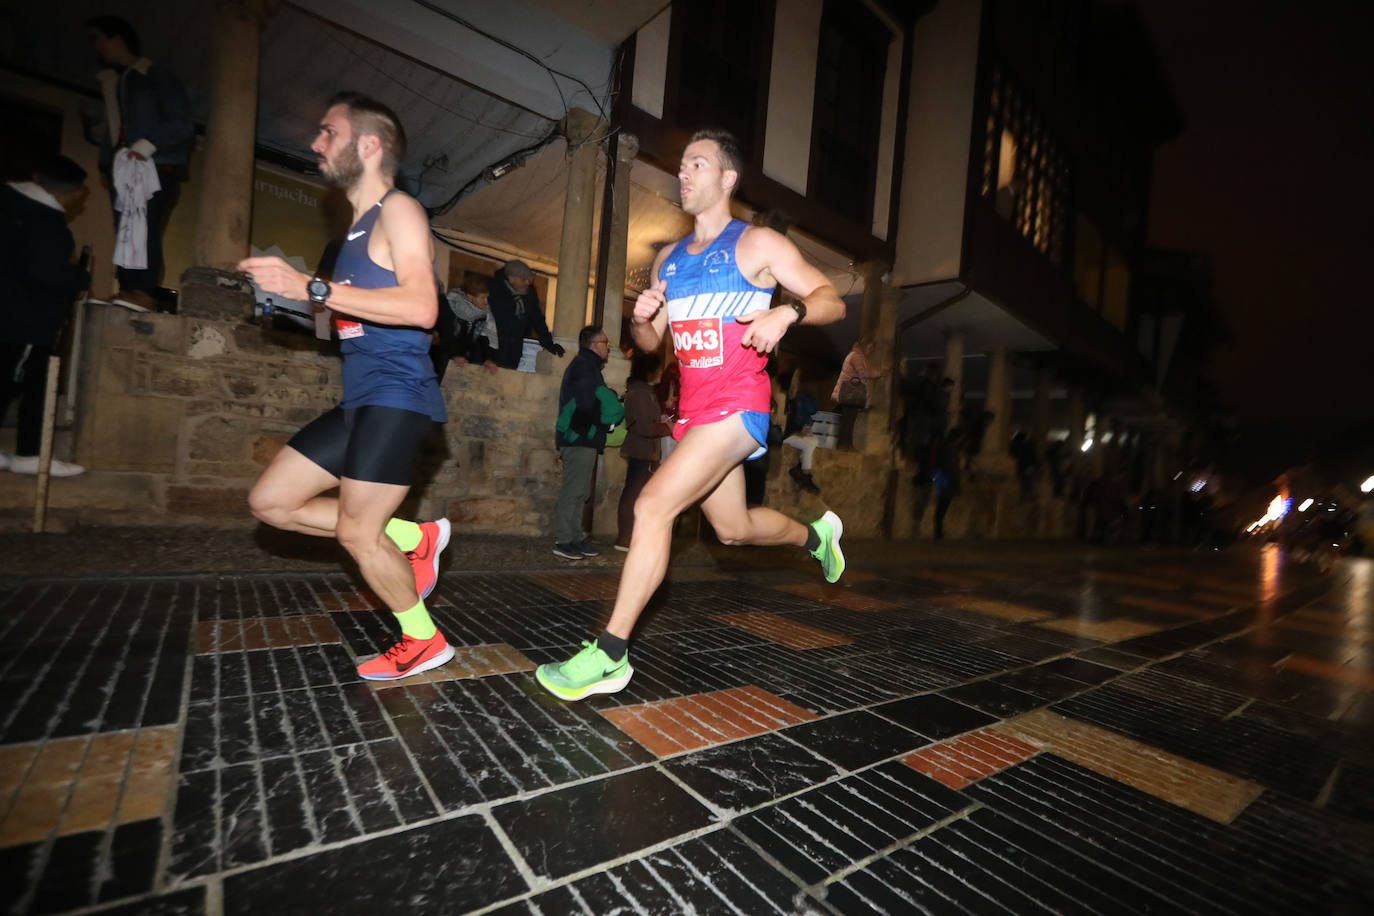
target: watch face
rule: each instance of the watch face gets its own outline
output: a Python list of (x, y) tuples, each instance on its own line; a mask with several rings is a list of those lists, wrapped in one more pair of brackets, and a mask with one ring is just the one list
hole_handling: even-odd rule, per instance
[(324, 281), (317, 279), (312, 279), (307, 285), (307, 291), (309, 296), (313, 299), (323, 300), (329, 295), (330, 289), (329, 285)]

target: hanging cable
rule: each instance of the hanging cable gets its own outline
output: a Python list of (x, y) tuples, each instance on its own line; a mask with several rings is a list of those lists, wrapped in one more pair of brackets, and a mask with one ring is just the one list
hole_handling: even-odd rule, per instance
[(417, 4), (428, 10), (468, 29), (526, 58), (546, 71), (550, 76), (562, 102), (565, 115), (568, 109), (567, 102), (555, 77), (560, 76), (572, 81), (581, 86), (591, 98), (603, 119), (608, 120), (608, 115), (600, 100), (590, 86), (578, 77), (552, 67), (527, 50), (481, 28), (464, 18), (427, 0), (412, 0)]

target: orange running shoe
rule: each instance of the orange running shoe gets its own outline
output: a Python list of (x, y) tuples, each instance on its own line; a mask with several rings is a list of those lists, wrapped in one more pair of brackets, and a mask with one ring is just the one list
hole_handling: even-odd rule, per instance
[(435, 521), (419, 523), (421, 534), (421, 542), (412, 550), (404, 552), (412, 567), (417, 594), (422, 599), (427, 598), (434, 588), (437, 581), (440, 557), (450, 540), (451, 526), (448, 518), (441, 518)]
[(380, 655), (359, 665), (357, 671), (362, 678), (373, 680), (392, 680), (407, 677), (443, 665), (454, 657), (454, 651), (440, 632), (436, 631), (435, 635), (426, 641), (402, 635), (401, 640)]

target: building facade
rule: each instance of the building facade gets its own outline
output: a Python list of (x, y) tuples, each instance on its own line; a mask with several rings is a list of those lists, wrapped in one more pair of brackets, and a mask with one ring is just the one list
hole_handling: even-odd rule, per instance
[[(226, 190), (192, 180), (178, 235), (194, 267), (223, 268), (250, 239), (259, 248), (304, 220), (327, 238), (326, 197), (301, 154), (314, 105), (343, 86), (373, 92), (398, 110), (413, 139), (400, 179), (432, 212), (442, 276), (452, 281), (518, 255), (536, 267), (550, 326), (565, 344), (588, 319), (618, 327), (659, 246), (690, 231), (677, 203), (676, 159), (693, 129), (723, 125), (740, 137), (747, 155), (736, 215), (782, 225), (850, 303), (843, 323), (788, 335), (784, 355), (814, 391), (827, 396), (840, 360), (860, 333), (878, 339), (882, 378), (849, 448), (823, 451), (816, 464), (823, 500), (794, 490), (779, 461), (770, 474), (768, 499), (809, 509), (836, 508), (855, 534), (906, 536), (929, 524), (914, 454), (902, 444), (901, 378), (929, 370), (954, 379), (949, 425), (987, 416), (981, 447), (948, 523), (951, 535), (1072, 535), (1077, 509), (1044, 479), (1028, 504), (1017, 490), (1007, 446), (1020, 429), (1044, 452), (1057, 440), (1083, 480), (1163, 442), (1172, 422), (1157, 375), (1164, 322), (1142, 279), (1152, 153), (1182, 125), (1134, 7), (1100, 0), (799, 0), (639, 2), (343, 3), (214, 4), (214, 16), (247, 15), (254, 29), (224, 32), (208, 62), (178, 56), (206, 133), (199, 169), (247, 153), (252, 164), (234, 198), (251, 212), (250, 233), (213, 249), (185, 243), (224, 210)], [(128, 332), (129, 315), (94, 314), (74, 402), (80, 404), (66, 447), (93, 472), (54, 496), (75, 519), (119, 520), (123, 505), (105, 492), (136, 477), (160, 517), (246, 525), (237, 501), (275, 443), (327, 394), (333, 371), (328, 347), (266, 348), (236, 312), (184, 282), (181, 314), (154, 318), (155, 330)], [(560, 363), (543, 358), (533, 374), (450, 373), (448, 441), (416, 511), (454, 513), (468, 530), (540, 532), (557, 474), (550, 441)], [(36, 56), (13, 63), (44, 95), (68, 93), (66, 123), (81, 105), (83, 86), (73, 65)], [(311, 382), (278, 386), (233, 384), (237, 352), (253, 352), (293, 379), (306, 352)], [(598, 526), (609, 526), (621, 462), (608, 452), (598, 487)], [(215, 115), (251, 91), (256, 121), (214, 131)], [(255, 41), (252, 80), (232, 80), (215, 61), (241, 52)], [(233, 469), (193, 459), (210, 427)], [(141, 460), (133, 443), (165, 442), (156, 460)], [(316, 215), (299, 213), (312, 187), (320, 189)], [(1172, 460), (1155, 455), (1147, 463), (1156, 475)], [(613, 359), (609, 378), (623, 377), (624, 361)], [(291, 244), (310, 246), (298, 224)], [(306, 68), (299, 48), (316, 49)]]

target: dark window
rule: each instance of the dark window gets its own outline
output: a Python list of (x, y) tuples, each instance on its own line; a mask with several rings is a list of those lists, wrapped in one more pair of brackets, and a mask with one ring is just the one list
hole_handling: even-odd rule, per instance
[(735, 135), (748, 154), (752, 149), (759, 120), (761, 79), (766, 82), (765, 57), (771, 42), (773, 3), (754, 0), (741, 3), (728, 0), (695, 0), (682, 4), (682, 40), (679, 77), (677, 87), (677, 124), (690, 131), (706, 127), (723, 127)]
[(834, 210), (866, 225), (871, 219), (876, 178), (886, 64), (891, 33), (863, 4), (846, 0), (827, 0), (823, 10), (817, 69), (809, 179), (810, 195)]

